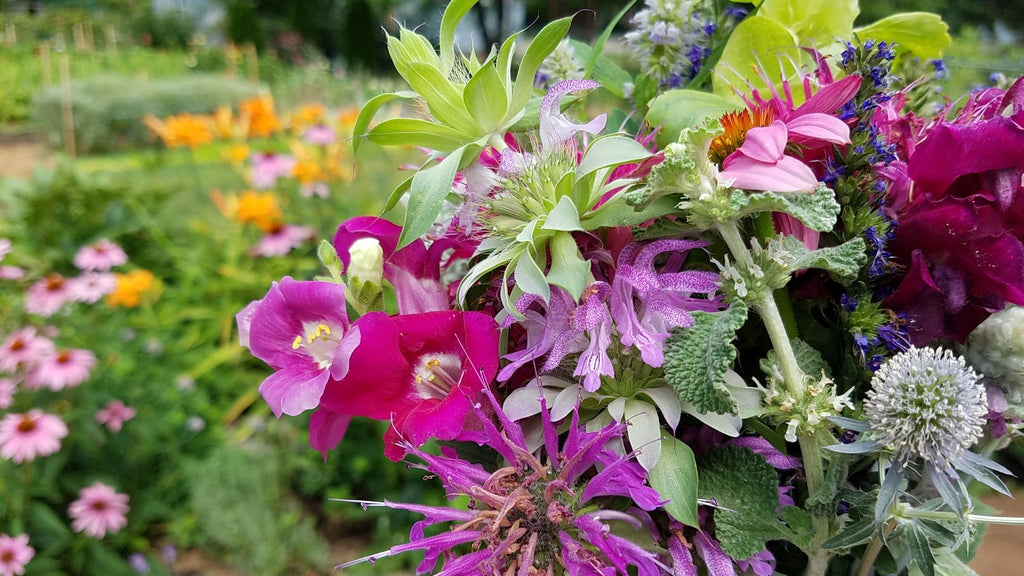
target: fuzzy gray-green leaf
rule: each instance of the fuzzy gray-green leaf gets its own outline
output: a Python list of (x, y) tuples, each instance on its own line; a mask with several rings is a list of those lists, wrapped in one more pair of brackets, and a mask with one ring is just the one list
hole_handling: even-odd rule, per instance
[(834, 192), (821, 184), (816, 191), (788, 193), (766, 192), (749, 193), (737, 191), (737, 193), (746, 195), (746, 199), (733, 198), (733, 205), (740, 199), (740, 216), (759, 212), (784, 212), (798, 219), (811, 229), (821, 232), (832, 231), (841, 208), (834, 197)]
[(736, 301), (727, 309), (718, 313), (698, 312), (692, 313), (696, 324), (687, 328), (675, 328), (665, 343), (665, 369), (666, 381), (676, 389), (682, 400), (695, 406), (699, 411), (723, 414), (736, 412), (736, 401), (724, 384), (724, 374), (732, 365), (736, 356), (736, 350), (732, 343), (737, 331), (747, 319), (747, 306), (741, 301)]

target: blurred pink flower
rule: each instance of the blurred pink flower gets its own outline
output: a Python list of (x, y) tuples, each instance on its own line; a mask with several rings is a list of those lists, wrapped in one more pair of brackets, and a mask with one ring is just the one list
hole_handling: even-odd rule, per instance
[(59, 417), (45, 413), (38, 409), (34, 409), (25, 414), (8, 414), (0, 423), (0, 456), (16, 463), (33, 460), (38, 456), (47, 456), (60, 450), (60, 439), (68, 435), (67, 426)]
[(120, 400), (111, 400), (104, 408), (97, 412), (95, 418), (98, 423), (105, 426), (112, 432), (118, 432), (122, 429), (123, 423), (135, 417), (136, 413), (134, 409), (127, 406)]
[(28, 326), (12, 333), (0, 346), (0, 371), (12, 373), (20, 369), (29, 369), (33, 367), (43, 358), (53, 352), (54, 348), (53, 342), (44, 337), (38, 335), (35, 327)]
[(313, 237), (314, 231), (308, 227), (288, 225), (283, 225), (265, 234), (251, 250), (251, 255), (263, 257), (273, 257), (284, 256), (294, 249), (299, 247), (306, 241)]
[(0, 266), (0, 279), (17, 280), (24, 277), (24, 271), (22, 268), (15, 266)]
[(10, 254), (12, 244), (9, 238), (0, 238), (0, 261), (2, 261), (9, 252)]
[(328, 126), (317, 125), (309, 128), (303, 135), (304, 140), (312, 144), (325, 146), (333, 143), (338, 138), (334, 130)]
[(113, 488), (100, 482), (96, 482), (90, 486), (82, 489), (79, 494), (79, 498), (70, 505), (68, 512), (73, 521), (72, 527), (75, 532), (84, 532), (89, 536), (99, 539), (104, 537), (108, 532), (115, 533), (128, 524), (126, 516), (129, 509), (127, 495), (116, 492)]
[(78, 277), (70, 279), (69, 298), (76, 301), (90, 304), (95, 303), (108, 294), (113, 293), (117, 286), (117, 279), (114, 274), (102, 272), (86, 272)]
[(0, 576), (17, 576), (23, 574), (26, 565), (31, 561), (35, 554), (35, 550), (28, 544), (29, 540), (29, 536), (25, 534), (13, 537), (6, 534), (0, 534)]
[(251, 158), (251, 177), (253, 187), (257, 189), (266, 189), (273, 188), (279, 178), (291, 176), (296, 160), (291, 155), (282, 155), (271, 153), (256, 153)]
[(82, 271), (108, 271), (113, 267), (125, 264), (128, 260), (127, 255), (119, 245), (107, 239), (100, 239), (92, 244), (82, 247), (73, 258), (73, 264)]
[(69, 289), (71, 284), (58, 273), (52, 273), (30, 285), (25, 298), (24, 307), (27, 312), (46, 317), (50, 316), (59, 310), (70, 298)]
[(0, 378), (0, 410), (4, 410), (10, 407), (13, 402), (13, 398), (17, 388), (16, 383), (14, 380), (7, 378)]
[(33, 389), (38, 389), (44, 386), (55, 391), (68, 387), (75, 387), (88, 379), (92, 369), (96, 363), (96, 357), (91, 351), (84, 349), (68, 349), (58, 351), (41, 359), (39, 363), (30, 371), (26, 379), (26, 384)]

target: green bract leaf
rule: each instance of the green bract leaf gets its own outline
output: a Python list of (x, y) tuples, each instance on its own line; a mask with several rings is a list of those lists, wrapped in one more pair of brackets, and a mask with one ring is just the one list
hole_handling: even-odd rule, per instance
[(529, 248), (519, 258), (516, 264), (514, 275), (515, 283), (523, 292), (538, 295), (547, 303), (550, 299), (550, 288), (547, 281), (544, 276), (541, 268), (535, 260)]
[(785, 212), (796, 218), (812, 229), (820, 232), (831, 231), (835, 224), (840, 208), (831, 190), (821, 184), (818, 189), (812, 192), (785, 193), (769, 192), (747, 193), (737, 190), (733, 195), (731, 202), (741, 216), (759, 212)]
[(742, 21), (733, 31), (718, 63), (713, 81), (713, 89), (714, 93), (727, 98), (734, 98), (732, 90), (734, 87), (744, 92), (749, 92), (747, 85), (764, 93), (769, 85), (757, 75), (751, 72), (755, 67), (761, 70), (773, 82), (785, 77), (782, 66), (784, 62), (801, 62), (802, 54), (798, 47), (796, 36), (778, 21), (760, 14), (756, 14)]
[(477, 0), (451, 0), (446, 8), (442, 18), (439, 36), (441, 70), (447, 73), (453, 69), (455, 61), (455, 34), (457, 26), (460, 21), (477, 2)]
[(870, 539), (875, 532), (877, 527), (872, 517), (865, 517), (858, 521), (844, 526), (840, 533), (824, 542), (822, 547), (826, 549), (836, 549), (849, 548), (865, 542)]
[(357, 153), (371, 121), (381, 107), (395, 100), (407, 100), (417, 98), (417, 93), (405, 91), (403, 92), (387, 93), (381, 94), (371, 99), (363, 106), (358, 115), (355, 123), (353, 127), (353, 154)]
[(639, 211), (627, 203), (625, 196), (620, 192), (607, 202), (584, 216), (581, 221), (583, 226), (586, 230), (595, 230), (599, 228), (611, 228), (625, 226), (635, 226), (652, 219), (669, 214), (679, 212), (676, 206), (678, 200), (668, 196), (659, 197)]
[(649, 472), (649, 484), (664, 498), (670, 501), (663, 507), (673, 518), (689, 526), (698, 527), (697, 505), (698, 491), (698, 473), (694, 454), (690, 447), (676, 438), (664, 435), (661, 441), (661, 456), (657, 464)]
[(854, 21), (859, 12), (858, 0), (765, 0), (759, 10), (758, 14), (774, 19), (796, 35), (801, 46), (814, 46), (820, 48), (834, 42), (836, 38), (850, 39)]
[(582, 295), (583, 291), (590, 279), (590, 263), (583, 259), (572, 235), (566, 232), (558, 232), (550, 239), (549, 244), (551, 255), (551, 266), (547, 276), (547, 282), (565, 289), (577, 301)]
[(764, 458), (747, 449), (733, 446), (721, 446), (712, 449), (699, 456), (697, 462), (700, 471), (699, 494), (700, 498), (715, 499), (719, 506), (714, 515), (716, 534), (724, 552), (734, 558), (748, 558), (764, 550), (766, 541), (781, 538), (791, 539), (794, 533), (779, 521), (776, 512), (778, 504), (778, 476), (776, 471)]
[(493, 60), (488, 60), (473, 76), (467, 85), (463, 94), (465, 106), (478, 124), (488, 132), (495, 130), (501, 126), (501, 122), (507, 113), (508, 101), (508, 94)]
[(913, 521), (904, 525), (904, 531), (908, 546), (911, 553), (912, 564), (922, 576), (935, 576), (935, 560), (927, 537)]
[(368, 132), (368, 139), (377, 144), (387, 146), (419, 146), (442, 152), (450, 152), (463, 146), (466, 142), (465, 136), (460, 132), (449, 127), (424, 120), (412, 118), (392, 118), (378, 124)]
[(651, 470), (661, 458), (661, 444), (659, 440), (661, 433), (661, 424), (657, 409), (654, 405), (648, 402), (634, 398), (625, 399), (624, 412), (624, 419), (628, 421), (627, 434), (631, 447), (636, 453), (637, 462), (646, 470)]
[(734, 414), (737, 408), (736, 401), (724, 384), (724, 373), (732, 366), (737, 352), (732, 343), (738, 329), (745, 323), (747, 316), (747, 306), (741, 301), (736, 301), (727, 309), (718, 313), (692, 312), (695, 323), (692, 327), (672, 329), (672, 334), (665, 342), (664, 353), (665, 359), (664, 364), (666, 381), (678, 391), (682, 400), (691, 404), (701, 411), (722, 414)]
[(592, 142), (584, 154), (575, 172), (574, 182), (578, 182), (582, 178), (598, 170), (644, 160), (652, 156), (651, 152), (634, 139), (624, 136), (612, 135), (599, 138)]
[[(935, 561), (935, 571), (938, 576), (978, 576), (978, 574), (962, 561), (951, 551), (947, 548), (941, 548), (934, 551)], [(980, 537), (971, 539), (980, 541)]]
[(521, 62), (517, 74), (510, 107), (510, 112), (517, 111), (524, 107), (532, 94), (536, 73), (543, 62), (558, 45), (568, 32), (572, 19), (571, 15), (554, 21), (544, 27), (534, 38), (527, 49)]
[(860, 28), (855, 29), (854, 33), (863, 40), (869, 39), (897, 43), (901, 50), (906, 50), (923, 59), (935, 59), (941, 57), (943, 50), (950, 46), (952, 40), (948, 30), (948, 26), (939, 15), (926, 12), (907, 12), (892, 15)]
[(709, 118), (719, 118), (725, 113), (743, 108), (733, 99), (710, 93), (691, 90), (673, 90), (664, 93), (654, 99), (650, 106), (646, 119), (653, 127), (660, 127), (656, 139), (659, 147), (664, 148), (669, 144), (677, 141), (682, 131), (699, 127)]
[(414, 175), (411, 184), (409, 200), (400, 238), (398, 244), (398, 248), (404, 247), (414, 240), (422, 236), (432, 225), (440, 213), (445, 198), (451, 190), (454, 179), (466, 148), (462, 147), (454, 151), (438, 164), (421, 170)]
[(467, 109), (462, 90), (456, 87), (433, 65), (418, 62), (414, 62), (409, 64), (405, 79), (409, 84), (422, 98), (433, 116), (441, 123), (469, 137), (478, 136), (477, 124)]
[(617, 97), (626, 98), (625, 85), (633, 83), (633, 78), (630, 74), (615, 63), (602, 55), (595, 55), (595, 50), (588, 45), (577, 40), (571, 39), (570, 43), (577, 58), (587, 61), (596, 58), (592, 73), (583, 77), (592, 78), (604, 88)]
[(569, 196), (562, 196), (554, 208), (548, 214), (545, 222), (542, 227), (543, 230), (568, 231), (582, 231), (583, 229), (580, 223), (580, 218), (579, 211)]

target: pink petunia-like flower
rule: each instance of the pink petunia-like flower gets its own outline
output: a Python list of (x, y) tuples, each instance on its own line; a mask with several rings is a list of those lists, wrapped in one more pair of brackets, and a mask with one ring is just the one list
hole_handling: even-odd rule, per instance
[(55, 391), (77, 386), (89, 378), (90, 374), (96, 363), (96, 357), (91, 351), (84, 349), (68, 349), (57, 351), (41, 359), (28, 374), (26, 378), (26, 385), (31, 389), (37, 389), (45, 387)]
[(116, 266), (124, 265), (128, 260), (127, 255), (119, 245), (105, 238), (80, 248), (72, 260), (76, 268), (85, 271), (96, 271), (105, 272)]
[(122, 429), (124, 422), (130, 420), (135, 417), (136, 411), (132, 408), (127, 406), (120, 400), (110, 400), (107, 405), (96, 413), (95, 419), (98, 423), (107, 427), (109, 431), (116, 433)]
[(25, 414), (9, 414), (0, 421), (0, 457), (19, 463), (33, 460), (39, 456), (47, 456), (60, 450), (60, 440), (68, 435), (68, 428), (60, 418), (37, 409), (34, 409)]
[(127, 525), (128, 495), (116, 492), (113, 488), (100, 482), (96, 482), (90, 486), (82, 489), (79, 494), (79, 499), (75, 500), (69, 507), (68, 512), (73, 521), (72, 529), (77, 532), (83, 532), (90, 537), (101, 539), (108, 533), (115, 533)]
[(114, 274), (102, 272), (87, 272), (79, 276), (68, 280), (70, 284), (69, 295), (70, 299), (79, 302), (91, 304), (96, 303), (105, 296), (115, 291), (117, 287), (117, 278)]
[(24, 574), (26, 565), (30, 562), (35, 555), (35, 549), (29, 545), (29, 536), (25, 534), (14, 536), (0, 533), (0, 576), (19, 576)]
[(275, 282), (263, 299), (246, 307), (236, 318), (241, 341), (247, 341), (252, 354), (274, 368), (275, 372), (260, 385), (259, 392), (279, 418), (282, 413), (294, 416), (317, 406), (329, 380), (343, 378), (349, 371), (349, 357), (360, 341), (359, 329), (350, 329), (344, 293), (345, 285), (328, 282), (311, 281), (299, 282), (286, 276), (279, 282)]
[(17, 384), (13, 379), (7, 378), (0, 378), (0, 410), (4, 410), (10, 407), (13, 403), (14, 395), (17, 390)]
[(25, 298), (24, 307), (27, 312), (45, 317), (49, 317), (63, 307), (70, 300), (70, 283), (58, 273), (52, 273), (30, 285)]
[(299, 247), (314, 236), (314, 231), (309, 227), (289, 225), (282, 225), (266, 233), (251, 250), (252, 255), (266, 258), (284, 256), (294, 249)]
[(18, 370), (30, 369), (45, 357), (53, 353), (55, 344), (47, 338), (37, 334), (36, 328), (29, 326), (16, 331), (9, 336), (0, 347), (0, 371), (12, 373)]

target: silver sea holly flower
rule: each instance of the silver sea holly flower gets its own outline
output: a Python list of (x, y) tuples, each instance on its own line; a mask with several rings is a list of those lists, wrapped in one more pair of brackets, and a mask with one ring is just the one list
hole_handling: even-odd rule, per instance
[(876, 523), (885, 520), (903, 482), (912, 473), (931, 483), (948, 506), (962, 516), (968, 512), (971, 501), (960, 473), (972, 477), (1000, 492), (1009, 495), (1007, 488), (995, 473), (1011, 474), (1006, 468), (968, 450), (982, 436), (987, 406), (985, 388), (979, 375), (967, 365), (964, 359), (948, 350), (912, 347), (888, 360), (875, 374), (863, 405), (866, 422), (833, 416), (832, 421), (846, 428), (864, 433), (861, 441), (830, 446), (831, 451), (852, 454), (861, 454), (879, 451), (889, 453), (892, 465), (884, 472), (875, 508)]

